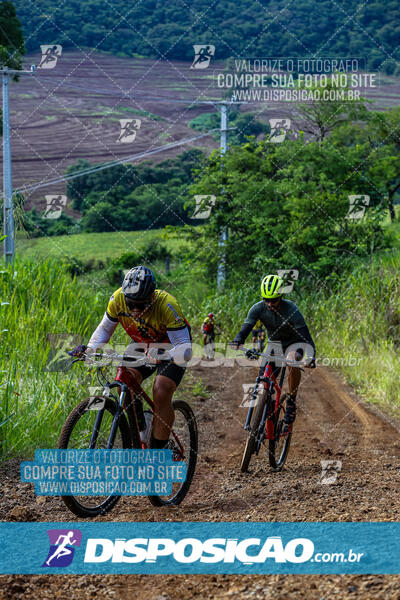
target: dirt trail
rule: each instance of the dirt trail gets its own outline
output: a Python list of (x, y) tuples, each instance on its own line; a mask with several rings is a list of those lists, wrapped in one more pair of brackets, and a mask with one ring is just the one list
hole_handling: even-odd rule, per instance
[[(241, 407), (243, 383), (254, 381), (256, 368), (199, 367), (194, 372), (196, 378), (201, 377), (210, 397), (206, 399), (194, 398), (191, 402), (197, 416), (200, 435), (198, 467), (190, 493), (182, 506), (172, 509), (152, 507), (145, 499), (127, 498), (122, 500), (110, 514), (100, 520), (117, 521), (395, 521), (399, 520), (400, 498), (399, 492), (400, 458), (399, 429), (361, 403), (339, 376), (322, 368), (304, 373), (298, 403), (298, 416), (287, 465), (281, 473), (272, 473), (268, 466), (265, 451), (251, 461), (249, 474), (241, 474), (239, 467), (245, 441), (243, 426), (247, 409)], [(198, 598), (325, 598), (394, 598), (400, 600), (400, 576), (132, 576), (28, 576), (0, 577), (3, 589), (0, 598), (85, 598), (147, 598), (151, 600), (168, 600)], [(35, 498), (32, 485), (18, 483), (18, 462), (12, 460), (0, 470), (4, 495), (1, 502), (0, 519), (8, 521), (68, 521), (74, 519), (59, 499)], [(341, 470), (334, 485), (321, 485), (321, 460), (341, 461)]]

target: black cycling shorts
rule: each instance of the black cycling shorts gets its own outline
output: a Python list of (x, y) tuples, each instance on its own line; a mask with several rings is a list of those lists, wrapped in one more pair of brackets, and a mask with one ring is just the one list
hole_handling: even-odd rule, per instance
[(256, 337), (260, 334), (264, 332), (264, 329), (253, 329), (251, 333), (252, 337)]
[(176, 386), (178, 387), (182, 379), (185, 372), (186, 368), (178, 365), (172, 361), (168, 360), (169, 361), (162, 361), (156, 365), (145, 365), (137, 367), (132, 367), (141, 373), (144, 380), (151, 376), (155, 372), (157, 372), (157, 375), (162, 375), (170, 379), (175, 382)]
[[(281, 370), (281, 367), (275, 365), (272, 358), (264, 358), (260, 367), (259, 374), (261, 376), (263, 376), (266, 365), (268, 361), (271, 364), (275, 378), (277, 378)], [(292, 340), (289, 342), (285, 341), (281, 341), (282, 349), (284, 355), (286, 355), (286, 352), (289, 347), (297, 343), (304, 345), (304, 340)], [(296, 351), (303, 357), (304, 351), (301, 345)]]

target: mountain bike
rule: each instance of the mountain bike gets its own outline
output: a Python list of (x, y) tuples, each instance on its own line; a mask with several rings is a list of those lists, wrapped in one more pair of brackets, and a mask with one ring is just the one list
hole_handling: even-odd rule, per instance
[[(268, 441), (268, 456), (270, 466), (276, 471), (280, 471), (286, 462), (292, 437), (292, 431), (284, 435), (282, 434), (284, 423), (283, 419), (286, 408), (287, 394), (281, 394), (287, 365), (300, 365), (289, 361), (279, 360), (282, 365), (280, 374), (279, 383), (274, 375), (272, 366), (273, 360), (266, 363), (263, 376), (257, 376), (250, 400), (250, 404), (244, 428), (248, 433), (247, 440), (241, 463), (241, 471), (246, 472), (253, 454), (258, 455), (263, 443)], [(258, 356), (265, 357), (270, 356), (263, 353), (243, 348), (247, 357), (254, 360)]]
[[(142, 442), (140, 432), (146, 431), (146, 423), (145, 412), (153, 415), (154, 407), (153, 402), (125, 366), (118, 366), (115, 381), (108, 381), (106, 367), (115, 359), (119, 362), (132, 362), (132, 367), (141, 366), (149, 362), (147, 357), (135, 361), (114, 353), (108, 355), (93, 353), (90, 357), (76, 358), (71, 362), (85, 361), (87, 365), (97, 367), (97, 377), (103, 389), (102, 393), (85, 399), (74, 408), (65, 422), (60, 434), (57, 447), (61, 449), (147, 449), (147, 444)], [(172, 484), (172, 494), (168, 496), (147, 496), (153, 506), (168, 506), (180, 504), (189, 490), (195, 471), (198, 447), (198, 434), (195, 416), (189, 404), (182, 400), (173, 400), (175, 419), (167, 449), (171, 449), (173, 460), (186, 462), (187, 474), (184, 482), (176, 482)], [(106, 514), (113, 508), (121, 497), (117, 495), (108, 496), (62, 496), (64, 503), (78, 517), (93, 517)], [(145, 400), (150, 410), (144, 410), (143, 404)], [(114, 394), (111, 390), (116, 390), (120, 395)]]

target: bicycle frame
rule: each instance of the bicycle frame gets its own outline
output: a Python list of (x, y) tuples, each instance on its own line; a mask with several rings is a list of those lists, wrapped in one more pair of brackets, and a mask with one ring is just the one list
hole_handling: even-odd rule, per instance
[(264, 386), (267, 391), (267, 400), (263, 415), (262, 424), (265, 423), (264, 417), (268, 418), (266, 422), (267, 439), (272, 440), (274, 439), (274, 419), (271, 418), (272, 414), (267, 414), (270, 408), (269, 406), (272, 392), (275, 388), (276, 395), (273, 416), (277, 417), (280, 399), (282, 392), (282, 388), (286, 370), (286, 367), (283, 367), (280, 376), (279, 385), (273, 373), (273, 369), (269, 363), (265, 367), (264, 375), (263, 377), (268, 381), (264, 383)]
[[(140, 447), (140, 439), (139, 432), (144, 430), (146, 426), (143, 410), (143, 399), (147, 402), (153, 412), (155, 409), (154, 403), (138, 382), (130, 371), (126, 367), (118, 366), (114, 383), (106, 383), (105, 387), (106, 395), (109, 395), (109, 390), (116, 387), (120, 388), (120, 395), (117, 410), (114, 416), (109, 437), (107, 441), (107, 449), (113, 448), (118, 426), (119, 419), (123, 411), (127, 413), (133, 447), (136, 439), (137, 446)], [(94, 448), (96, 443), (104, 412), (104, 408), (99, 410), (95, 422), (90, 442), (89, 448)], [(171, 428), (171, 432), (179, 448), (182, 457), (184, 457), (184, 449), (176, 433)], [(133, 402), (130, 393), (131, 389), (133, 392)], [(125, 401), (128, 392), (128, 402)]]
[[(266, 424), (266, 438), (269, 440), (273, 440), (275, 435), (274, 428), (274, 418), (278, 413), (280, 399), (282, 392), (282, 388), (286, 370), (286, 366), (282, 367), (279, 383), (274, 375), (270, 362), (268, 362), (265, 367), (263, 377), (257, 376), (251, 400), (251, 405), (249, 408), (244, 429), (249, 430), (252, 416), (258, 393), (258, 387), (261, 382), (263, 383), (267, 394), (267, 400), (265, 404), (263, 414), (260, 425), (260, 432), (264, 431)], [(274, 390), (275, 390), (276, 394), (273, 410), (271, 410), (271, 397)]]

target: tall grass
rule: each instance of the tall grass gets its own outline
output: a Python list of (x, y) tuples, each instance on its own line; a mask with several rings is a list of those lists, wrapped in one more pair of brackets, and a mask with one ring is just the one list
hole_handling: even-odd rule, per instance
[(10, 267), (0, 272), (0, 329), (1, 333), (0, 356), (0, 453), (3, 458), (40, 447), (52, 446), (56, 442), (60, 427), (72, 405), (87, 394), (88, 373), (78, 367), (68, 373), (47, 371), (46, 364), (51, 350), (48, 336), (52, 334), (74, 334), (86, 338), (98, 321), (104, 309), (105, 298), (99, 293), (95, 295), (68, 274), (55, 262), (47, 261), (43, 262), (17, 261), (14, 275)]
[(395, 413), (400, 414), (400, 277), (399, 273), (400, 255), (392, 254), (369, 263), (359, 263), (344, 280), (328, 293), (324, 292), (311, 294), (306, 300), (304, 308), (310, 319), (313, 329), (317, 334), (317, 346), (318, 354), (331, 358), (342, 359), (343, 364), (338, 365), (348, 380), (365, 399)]

